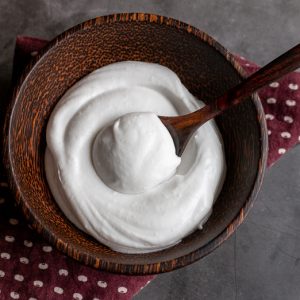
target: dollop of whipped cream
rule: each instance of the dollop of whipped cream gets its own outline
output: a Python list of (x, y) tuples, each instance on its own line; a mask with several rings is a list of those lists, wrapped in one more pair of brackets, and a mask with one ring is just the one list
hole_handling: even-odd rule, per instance
[(97, 173), (104, 183), (116, 191), (129, 194), (140, 193), (152, 188), (169, 179), (176, 173), (176, 169), (180, 163), (181, 159), (176, 154), (173, 140), (167, 129), (160, 120), (154, 113), (129, 113), (116, 120), (113, 124), (103, 129), (96, 137), (93, 147), (92, 157), (95, 169)]
[(169, 116), (182, 115), (200, 108), (204, 104), (189, 93), (175, 73), (166, 67), (156, 64), (130, 61), (111, 64), (94, 71), (79, 81), (65, 93), (54, 109), (49, 120), (46, 133), (47, 145), (45, 156), (45, 167), (48, 183), (55, 200), (68, 219), (76, 226), (113, 250), (126, 253), (143, 253), (157, 251), (174, 245), (206, 222), (212, 210), (213, 204), (219, 193), (223, 183), (226, 167), (221, 137), (214, 121), (210, 121), (199, 128), (189, 142), (180, 160), (176, 157), (172, 139), (162, 128), (154, 114)]

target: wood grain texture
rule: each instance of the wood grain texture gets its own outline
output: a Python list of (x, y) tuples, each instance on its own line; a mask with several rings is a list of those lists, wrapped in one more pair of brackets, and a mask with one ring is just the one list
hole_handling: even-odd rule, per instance
[(126, 60), (135, 60), (158, 63), (168, 67), (177, 73), (185, 86), (197, 97), (208, 103), (239, 83), (244, 74), (241, 68), (230, 53), (205, 33), (179, 21), (161, 16), (138, 13), (128, 13), (96, 18), (78, 25), (55, 38), (44, 51), (36, 57), (26, 69), (15, 89), (5, 122), (4, 161), (10, 180), (10, 185), (24, 214), (35, 230), (41, 234), (58, 249), (82, 263), (107, 271), (126, 274), (152, 274), (170, 271), (187, 265), (208, 254), (229, 237), (243, 220), (254, 200), (261, 184), (266, 163), (267, 147), (266, 128), (262, 106), (256, 94), (252, 100), (230, 110), (216, 119), (224, 141), (228, 172), (222, 191), (214, 206), (213, 213), (202, 231), (194, 232), (177, 245), (168, 249), (149, 254), (128, 255), (115, 252), (102, 245), (72, 225), (62, 213), (54, 201), (46, 181), (44, 169), (45, 127), (52, 110), (61, 97), (75, 82), (95, 69), (114, 62)]

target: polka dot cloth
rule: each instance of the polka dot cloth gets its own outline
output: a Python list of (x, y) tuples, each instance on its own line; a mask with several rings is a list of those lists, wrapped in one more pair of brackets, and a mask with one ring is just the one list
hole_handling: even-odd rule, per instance
[[(154, 277), (152, 276), (143, 276), (139, 277), (123, 276), (116, 275), (103, 272), (84, 266), (62, 254), (46, 243), (31, 229), (27, 225), (23, 218), (13, 204), (12, 198), (9, 193), (8, 187), (0, 186), (0, 196), (3, 200), (0, 205), (0, 300), (15, 299), (73, 299), (77, 300), (90, 299), (130, 299)], [(6, 182), (4, 176), (0, 175), (0, 182)]]
[[(0, 171), (0, 300), (15, 299), (73, 299), (77, 300), (92, 299), (130, 299), (152, 280), (154, 276), (132, 276), (116, 275), (103, 272), (84, 266), (60, 253), (50, 246), (28, 226), (13, 204), (4, 175)], [(266, 113), (269, 141), (269, 153), (268, 166), (272, 164), (291, 147), (300, 141), (300, 73), (291, 73), (281, 80), (273, 83), (259, 92)], [(14, 66), (19, 66), (14, 71), (14, 81), (18, 76), (20, 71), (24, 66), (28, 58), (35, 55), (48, 42), (38, 39), (18, 36), (14, 61)], [(242, 65), (249, 74), (257, 70), (258, 66), (241, 58), (237, 57)]]
[[(294, 72), (287, 75), (281, 79), (272, 83), (268, 86), (261, 89), (258, 93), (262, 102), (268, 129), (269, 149), (268, 162), (268, 166), (270, 166), (284, 154), (287, 150), (291, 148), (296, 144), (300, 142), (300, 73)], [(249, 75), (258, 70), (259, 66), (243, 59), (238, 56), (236, 56), (239, 62), (248, 74)]]
[[(84, 266), (62, 254), (46, 243), (27, 226), (23, 218), (14, 206), (7, 187), (0, 187), (0, 197), (5, 200), (0, 204), (0, 300), (15, 299), (58, 299), (74, 299), (78, 300), (87, 299), (130, 299), (154, 277), (152, 276), (144, 276), (138, 277), (122, 276), (101, 272), (88, 267)], [(5, 177), (0, 177), (1, 182), (5, 182)]]

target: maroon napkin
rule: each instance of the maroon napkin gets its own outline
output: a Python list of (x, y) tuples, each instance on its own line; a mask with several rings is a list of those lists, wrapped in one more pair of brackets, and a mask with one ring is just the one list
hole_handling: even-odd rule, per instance
[[(130, 299), (154, 278), (154, 276), (133, 276), (115, 275), (97, 270), (84, 266), (54, 249), (26, 225), (25, 221), (13, 204), (13, 200), (9, 193), (5, 176), (0, 174), (0, 299), (73, 299), (77, 300), (86, 299), (96, 300), (101, 299)], [(267, 123), (269, 131), (269, 149), (268, 166), (272, 165), (278, 158), (299, 141), (300, 137), (300, 73), (291, 73), (282, 79), (261, 90), (259, 94), (261, 98), (266, 114)], [(44, 40), (27, 37), (17, 37), (14, 65), (14, 80), (18, 77), (31, 56), (36, 55), (39, 50), (48, 43)], [(260, 67), (241, 57), (236, 57), (249, 75)]]
[[(268, 131), (269, 151), (267, 165), (270, 167), (285, 153), (291, 148), (300, 142), (300, 72), (293, 72), (288, 74), (281, 79), (272, 83), (258, 92), (263, 106), (267, 123)], [(248, 75), (252, 74), (259, 69), (259, 66), (247, 60), (243, 57), (236, 55), (237, 59)]]

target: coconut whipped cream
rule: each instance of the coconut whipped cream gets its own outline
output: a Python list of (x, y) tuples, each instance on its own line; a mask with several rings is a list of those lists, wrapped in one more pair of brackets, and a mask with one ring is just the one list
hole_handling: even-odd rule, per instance
[(160, 120), (154, 113), (131, 113), (123, 116), (111, 125), (107, 127), (98, 134), (94, 143), (92, 155), (95, 169), (102, 181), (116, 191), (130, 194), (144, 192), (162, 183), (170, 178), (174, 175), (181, 160), (176, 154), (173, 140), (167, 129)]
[(181, 158), (176, 156), (173, 141), (167, 130), (156, 115), (174, 116), (189, 113), (205, 105), (191, 95), (174, 72), (167, 68), (157, 64), (129, 61), (111, 64), (95, 71), (82, 79), (66, 92), (53, 111), (48, 122), (46, 135), (47, 141), (45, 160), (46, 175), (51, 190), (56, 201), (69, 220), (79, 228), (114, 250), (126, 253), (145, 253), (159, 250), (172, 246), (205, 223), (210, 215), (213, 204), (223, 184), (226, 167), (221, 137), (214, 121), (210, 121), (199, 128), (189, 142)]

